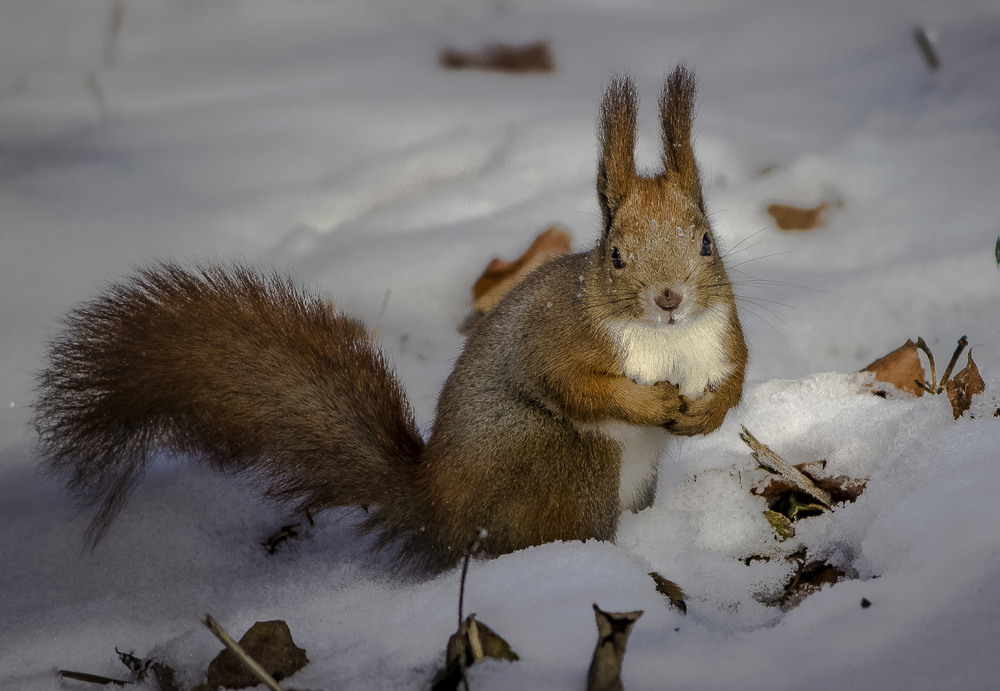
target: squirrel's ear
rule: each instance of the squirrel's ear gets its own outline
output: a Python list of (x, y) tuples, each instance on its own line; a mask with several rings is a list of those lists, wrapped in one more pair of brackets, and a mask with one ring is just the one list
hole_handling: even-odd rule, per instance
[(601, 107), (599, 138), (601, 147), (601, 155), (598, 167), (597, 192), (604, 222), (604, 233), (609, 230), (611, 222), (627, 195), (636, 178), (635, 160), (634, 156), (638, 100), (635, 85), (626, 74), (613, 77), (605, 93)]
[(662, 132), (664, 166), (667, 177), (673, 181), (698, 204), (699, 208), (705, 212), (699, 171), (691, 143), (691, 136), (696, 88), (694, 73), (681, 63), (665, 81), (659, 104), (659, 109)]

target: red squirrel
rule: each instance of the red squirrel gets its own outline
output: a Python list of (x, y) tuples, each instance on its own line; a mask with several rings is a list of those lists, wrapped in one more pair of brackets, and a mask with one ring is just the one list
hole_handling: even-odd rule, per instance
[(532, 273), (474, 326), (441, 393), (430, 437), (422, 439), (401, 386), (371, 335), (360, 322), (335, 311), (325, 299), (308, 295), (284, 277), (229, 263), (188, 267), (163, 262), (138, 271), (72, 311), (49, 348), (47, 364), (39, 376), (35, 423), (44, 468), (63, 477), (79, 499), (98, 508), (87, 535), (92, 546), (100, 539), (157, 451), (165, 448), (251, 479), (266, 495), (312, 512), (339, 506), (365, 507), (362, 531), (374, 531), (381, 547), (394, 547), (400, 561), (416, 570), (444, 570), (459, 562), (471, 542), (480, 537), (479, 555), (494, 556), (556, 540), (614, 540), (621, 512), (649, 507), (654, 500), (660, 455), (673, 435), (703, 435), (716, 429), (741, 398), (747, 351), (732, 289), (706, 213), (691, 137), (695, 80), (681, 65), (667, 78), (659, 104), (664, 170), (651, 178), (637, 174), (634, 157), (638, 98), (628, 76), (613, 77), (601, 103), (597, 192), (603, 223), (601, 238), (592, 250), (556, 258)]

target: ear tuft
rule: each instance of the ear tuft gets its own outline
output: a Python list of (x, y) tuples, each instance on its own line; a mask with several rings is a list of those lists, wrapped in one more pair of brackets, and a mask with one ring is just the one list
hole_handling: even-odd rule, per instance
[(664, 166), (667, 177), (673, 181), (698, 204), (704, 213), (704, 204), (699, 170), (695, 159), (691, 142), (691, 137), (696, 89), (696, 81), (693, 73), (681, 63), (665, 81), (659, 104), (662, 133)]
[(627, 195), (636, 177), (634, 156), (638, 102), (636, 87), (628, 75), (614, 76), (606, 89), (601, 108), (599, 137), (601, 148), (601, 156), (598, 168), (597, 190), (606, 232), (610, 227), (611, 222)]

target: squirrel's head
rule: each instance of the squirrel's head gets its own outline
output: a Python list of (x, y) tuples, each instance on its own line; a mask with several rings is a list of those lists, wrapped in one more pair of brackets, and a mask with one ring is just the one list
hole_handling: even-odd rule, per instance
[(665, 324), (679, 323), (697, 316), (713, 305), (733, 301), (731, 289), (705, 210), (699, 172), (690, 141), (696, 81), (692, 73), (681, 64), (666, 80), (659, 103), (664, 171), (650, 178), (637, 174), (634, 157), (638, 100), (634, 84), (626, 75), (613, 78), (601, 103), (600, 134), (601, 156), (598, 168), (597, 189), (604, 224), (595, 259), (601, 263), (597, 288), (610, 296), (620, 315)]

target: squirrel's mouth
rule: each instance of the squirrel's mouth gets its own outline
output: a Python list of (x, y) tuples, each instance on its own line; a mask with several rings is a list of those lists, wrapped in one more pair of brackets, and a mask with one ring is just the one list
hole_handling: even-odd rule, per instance
[(694, 303), (694, 295), (682, 286), (661, 286), (648, 291), (646, 305), (647, 314), (651, 322), (657, 325), (675, 326), (690, 318)]
[(678, 324), (680, 320), (675, 315), (673, 312), (669, 312), (657, 311), (657, 312), (649, 315), (649, 319), (653, 324), (660, 325), (674, 325)]
[(685, 315), (676, 313), (676, 311), (666, 311), (659, 310), (649, 315), (649, 320), (654, 325), (667, 327), (676, 326), (685, 321)]

